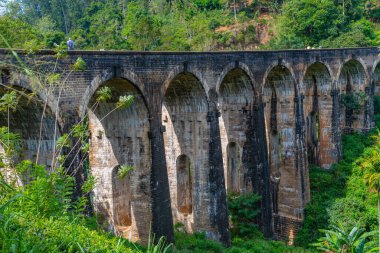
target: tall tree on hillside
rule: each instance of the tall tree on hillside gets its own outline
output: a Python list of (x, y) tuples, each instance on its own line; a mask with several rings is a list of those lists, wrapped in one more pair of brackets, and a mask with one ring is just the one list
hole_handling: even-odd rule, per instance
[(86, 7), (87, 7), (92, 0), (52, 0), (48, 1), (44, 0), (14, 0), (7, 3), (8, 10), (15, 14), (20, 18), (27, 21), (28, 23), (33, 25), (37, 23), (41, 18), (45, 17), (49, 17), (54, 20), (57, 25), (59, 29), (67, 34), (74, 28), (75, 28), (78, 21), (82, 16)]

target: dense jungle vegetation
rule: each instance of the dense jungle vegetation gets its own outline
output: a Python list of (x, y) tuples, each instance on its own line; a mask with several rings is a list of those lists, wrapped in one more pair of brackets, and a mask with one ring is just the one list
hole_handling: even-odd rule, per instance
[[(374, 0), (254, 0), (109, 0), (0, 0), (2, 11), (0, 18), (0, 33), (8, 39), (12, 47), (33, 49), (42, 48), (53, 48), (57, 45), (64, 44), (68, 37), (72, 37), (78, 49), (103, 49), (192, 51), (225, 50), (280, 49), (314, 47), (353, 47), (379, 45), (380, 38), (380, 0)], [(6, 47), (5, 43), (0, 40), (0, 47)]]

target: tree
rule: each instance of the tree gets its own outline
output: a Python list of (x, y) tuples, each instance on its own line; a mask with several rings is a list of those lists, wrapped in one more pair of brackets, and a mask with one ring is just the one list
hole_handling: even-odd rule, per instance
[(4, 16), (0, 16), (0, 35), (7, 39), (7, 41), (0, 39), (0, 48), (6, 48), (8, 47), (7, 43), (13, 48), (27, 48), (29, 45), (34, 44), (39, 45), (44, 37), (39, 33), (28, 24), (19, 19), (15, 18), (6, 15)]
[(325, 252), (340, 253), (353, 253), (376, 252), (379, 248), (371, 248), (371, 246), (366, 246), (367, 241), (369, 237), (373, 236), (376, 232), (365, 232), (365, 230), (357, 227), (352, 228), (348, 233), (342, 228), (338, 226), (333, 225), (331, 230), (320, 229), (321, 233), (325, 233), (325, 236), (319, 238), (317, 243), (311, 244), (316, 248)]
[(142, 51), (154, 50), (160, 43), (160, 30), (161, 24), (160, 20), (153, 15), (149, 13), (147, 9), (142, 8), (141, 4), (136, 2), (131, 2), (128, 6), (129, 11), (127, 12), (126, 19), (126, 25), (123, 31), (123, 34), (127, 39), (131, 46), (135, 50), (144, 50)]
[(364, 0), (344, 0), (344, 7), (341, 1), (321, 0), (317, 1), (313, 0), (291, 0), (284, 3), (282, 13), (279, 17), (277, 26), (278, 34), (271, 45), (275, 48), (279, 48), (284, 46), (293, 48), (310, 46), (315, 47), (324, 46), (322, 47), (368, 46), (372, 45), (375, 36), (370, 22), (360, 21), (364, 16)]

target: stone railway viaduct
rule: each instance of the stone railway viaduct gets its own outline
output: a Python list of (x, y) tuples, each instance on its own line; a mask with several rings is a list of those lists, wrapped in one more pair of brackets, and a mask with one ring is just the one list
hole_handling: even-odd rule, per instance
[[(367, 131), (374, 127), (373, 95), (380, 95), (380, 60), (378, 48), (342, 49), (232, 52), (138, 52), (104, 51), (70, 51), (67, 57), (56, 61), (53, 51), (40, 51), (31, 56), (19, 50), (19, 54), (27, 63), (49, 72), (56, 66), (62, 77), (65, 88), (55, 87), (52, 91), (36, 86), (26, 74), (13, 73), (15, 61), (9, 50), (0, 50), (2, 94), (6, 91), (6, 86), (37, 93), (39, 101), (31, 101), (21, 97), (18, 109), (11, 114), (11, 130), (20, 133), (23, 139), (23, 149), (20, 159), (32, 159), (51, 167), (55, 133), (66, 132), (76, 123), (88, 115), (90, 148), (89, 155), (90, 173), (96, 177), (96, 186), (93, 193), (94, 208), (109, 229), (129, 239), (147, 241), (150, 224), (154, 233), (173, 239), (173, 224), (181, 221), (188, 232), (205, 231), (208, 237), (229, 244), (230, 240), (226, 196), (228, 192), (255, 192), (261, 195), (261, 212), (257, 221), (265, 235), (292, 241), (304, 219), (304, 208), (310, 199), (308, 167), (312, 162), (327, 169), (341, 158), (341, 133), (345, 131)], [(341, 97), (354, 92), (365, 94), (362, 108), (355, 111), (340, 104)], [(120, 96), (134, 94), (134, 103), (129, 108), (112, 111)], [(97, 93), (104, 85), (112, 89), (112, 98), (104, 104), (96, 101)], [(69, 67), (81, 56), (88, 65), (84, 72), (69, 72)], [(135, 168), (123, 179), (116, 174), (123, 165), (131, 165)], [(0, 125), (7, 125), (6, 115), (2, 113)], [(71, 155), (74, 163), (80, 164), (80, 157)], [(58, 115), (59, 128), (55, 129), (55, 115)], [(36, 158), (37, 148), (41, 154)]]

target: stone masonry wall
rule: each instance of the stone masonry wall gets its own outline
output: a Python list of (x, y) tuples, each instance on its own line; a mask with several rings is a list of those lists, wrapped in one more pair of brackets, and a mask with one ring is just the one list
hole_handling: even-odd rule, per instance
[[(367, 131), (374, 126), (373, 95), (379, 95), (379, 51), (376, 47), (375, 48), (335, 49), (235, 52), (157, 52), (103, 51), (70, 51), (67, 57), (58, 60), (57, 70), (65, 80), (66, 89), (55, 88), (50, 92), (34, 89), (27, 77), (7, 78), (13, 70), (7, 63), (0, 66), (1, 84), (26, 88), (36, 92), (40, 105), (46, 104), (50, 114), (58, 111), (59, 129), (68, 129), (89, 113), (90, 136), (90, 171), (98, 179), (94, 195), (95, 210), (103, 219), (105, 227), (132, 240), (146, 242), (150, 225), (157, 236), (166, 235), (169, 241), (173, 241), (173, 223), (181, 222), (189, 232), (204, 231), (210, 238), (222, 241), (227, 246), (230, 242), (226, 198), (226, 191), (257, 192), (262, 196), (259, 224), (266, 236), (292, 240), (303, 220), (305, 206), (309, 200), (308, 163), (316, 163), (327, 169), (341, 158), (340, 134), (344, 131)], [(27, 147), (25, 157), (32, 158), (36, 156), (34, 121), (20, 112), (14, 116), (12, 124), (32, 131), (22, 135)], [(24, 61), (42, 63), (37, 69), (53, 72), (55, 60), (54, 52), (44, 50), (31, 55), (17, 51)], [(346, 93), (364, 91), (368, 97), (363, 109), (354, 113), (341, 106), (340, 100)], [(47, 116), (43, 133), (41, 162), (49, 166), (53, 140), (52, 121)], [(136, 100), (130, 108), (112, 112), (106, 120), (102, 119), (114, 107), (119, 95), (133, 94)], [(103, 85), (114, 89), (111, 103), (96, 105), (96, 92)], [(81, 56), (88, 66), (85, 71), (71, 73), (69, 68)], [(17, 63), (9, 50), (0, 49), (1, 62)], [(125, 164), (135, 167), (125, 178), (118, 178), (117, 173)], [(42, 111), (35, 109), (32, 114), (38, 119)], [(5, 115), (1, 115), (1, 126), (6, 123)]]

